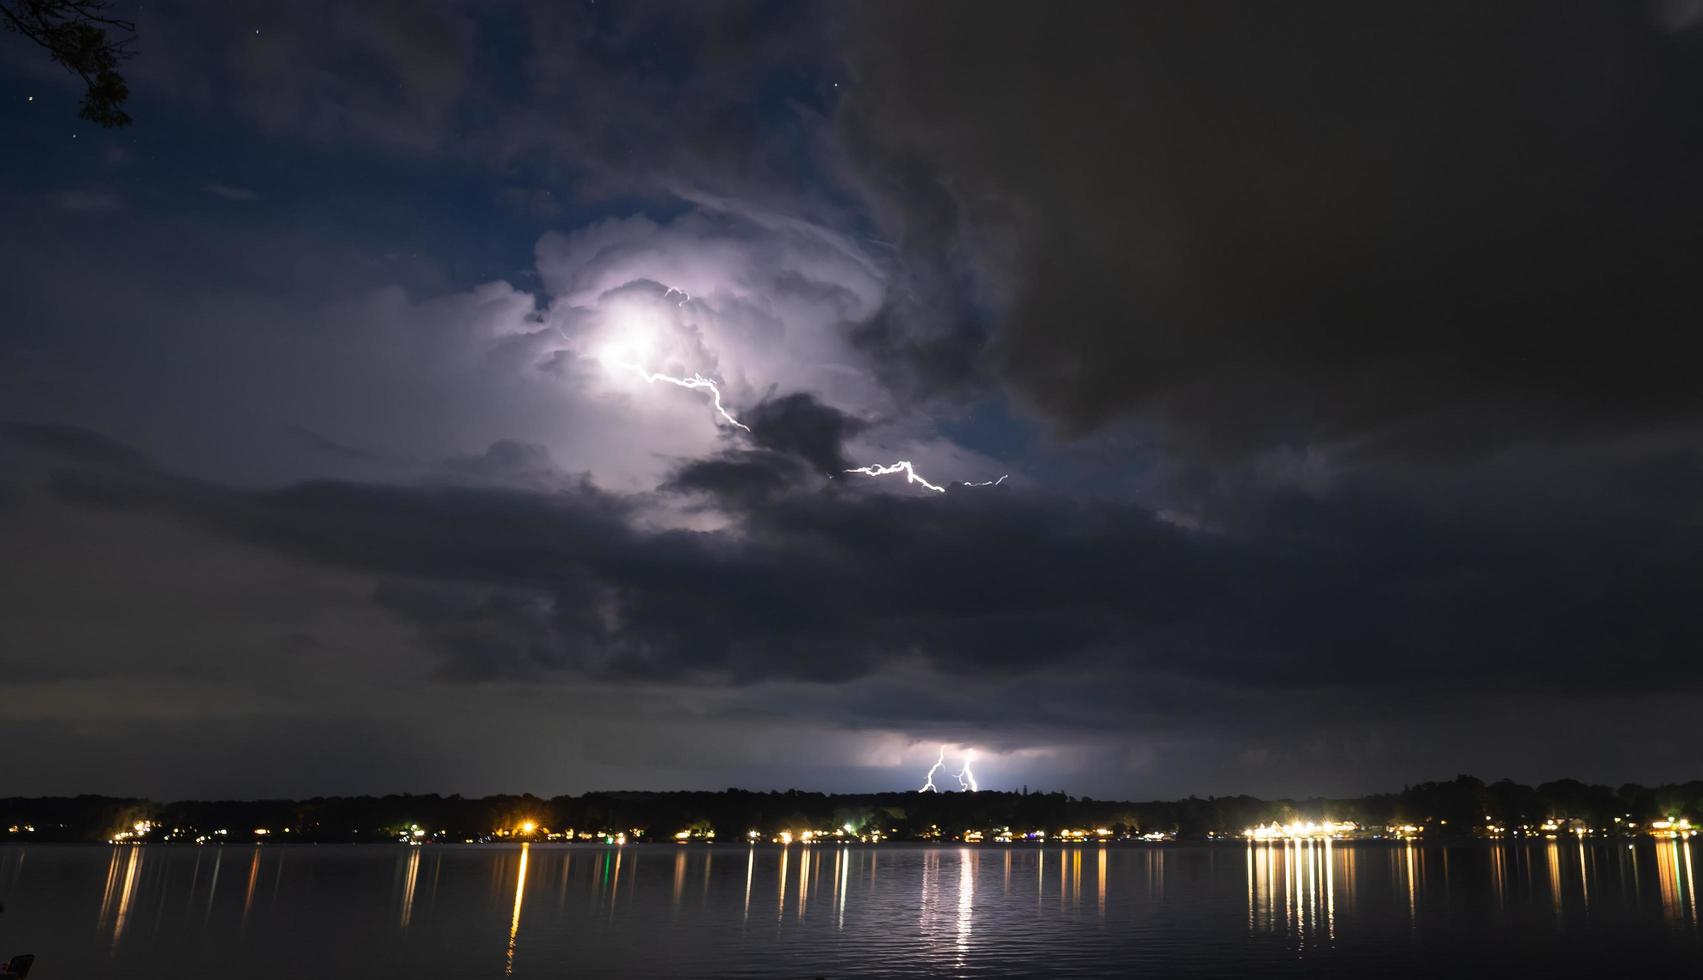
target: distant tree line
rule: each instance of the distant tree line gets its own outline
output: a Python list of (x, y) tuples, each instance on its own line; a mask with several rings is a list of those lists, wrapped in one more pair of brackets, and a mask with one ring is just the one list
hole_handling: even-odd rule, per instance
[(1184, 839), (1204, 839), (1213, 833), (1238, 834), (1248, 826), (1293, 820), (1350, 820), (1374, 826), (1396, 823), (1423, 825), (1428, 838), (1469, 836), (1488, 819), (1510, 827), (1552, 819), (1582, 819), (1594, 827), (1609, 827), (1615, 817), (1641, 822), (1663, 816), (1703, 817), (1703, 781), (1648, 787), (1628, 783), (1615, 789), (1565, 779), (1532, 787), (1505, 780), (1490, 784), (1464, 774), (1451, 781), (1418, 784), (1398, 792), (1343, 799), (1268, 800), (1242, 796), (1117, 803), (1056, 793), (980, 792), (837, 794), (727, 790), (719, 792), (597, 792), (561, 797), (400, 795), (286, 800), (157, 802), (116, 797), (0, 798), (0, 841), (103, 841), (142, 822), (150, 826), (143, 839), (162, 840), (175, 829), (226, 830), (225, 840), (252, 840), (256, 829), (267, 829), (270, 839), (331, 842), (398, 839), (418, 828), (432, 840), (477, 840), (503, 836), (541, 836), (546, 832), (641, 831), (640, 840), (668, 841), (680, 830), (714, 831), (718, 840), (739, 841), (754, 829), (766, 839), (784, 830), (851, 828), (899, 839), (949, 838), (967, 831), (1009, 827), (1015, 831), (1108, 828), (1117, 833), (1163, 830)]

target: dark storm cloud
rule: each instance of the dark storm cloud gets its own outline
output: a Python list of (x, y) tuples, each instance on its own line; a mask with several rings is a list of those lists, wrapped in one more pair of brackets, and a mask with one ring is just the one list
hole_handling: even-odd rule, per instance
[(374, 590), (374, 602), (411, 620), (435, 642), (444, 655), (438, 673), (447, 680), (471, 682), (508, 678), (539, 678), (554, 670), (588, 666), (589, 656), (601, 631), (596, 618), (600, 598), (593, 590), (576, 588), (580, 583), (575, 576), (563, 575), (548, 595), (528, 590), (431, 586), (399, 582), (383, 582)]
[(808, 483), (819, 485), (824, 477), (830, 479), (852, 467), (845, 453), (845, 441), (868, 427), (865, 423), (825, 404), (805, 392), (765, 399), (743, 415), (758, 450), (729, 450), (710, 458), (693, 460), (681, 466), (662, 488), (672, 492), (705, 494), (724, 506), (744, 510), (768, 503), (773, 497)]
[(287, 425), (285, 431), (288, 437), (308, 448), (333, 458), (362, 463), (393, 464), (410, 461), (349, 445), (327, 437), (306, 427), (298, 425)]
[(1642, 4), (1460, 3), (1414, 7), (1351, 3), (1076, 4), (1043, 18), (1025, 5), (859, 5), (851, 10), (850, 53), (856, 79), (839, 118), (858, 176), (912, 259), (944, 256), (1003, 284), (1005, 320), (989, 356), (1002, 377), (1074, 433), (1132, 414), (1164, 423), (1176, 439), (1221, 449), (1340, 442), (1453, 454), (1540, 437), (1700, 417), (1703, 391), (1693, 380), (1695, 270), (1703, 261), (1703, 120), (1690, 97), (1703, 83), (1703, 34), (1676, 31)]
[[(910, 404), (963, 396), (972, 384), (985, 379), (980, 372), (982, 356), (989, 339), (988, 329), (968, 318), (961, 297), (951, 296), (935, 281), (927, 289), (899, 293), (869, 318), (851, 330), (852, 342), (869, 356), (872, 366), (886, 384)], [(921, 271), (917, 278), (934, 281), (945, 272), (929, 268), (940, 264), (933, 257), (908, 255)]]
[(51, 456), (60, 456), (103, 467), (116, 472), (153, 473), (156, 469), (144, 454), (104, 435), (74, 426), (43, 424), (15, 424), (0, 425), (0, 435), (16, 446)]
[[(1292, 493), (1263, 496), (1208, 532), (1183, 530), (1132, 504), (1070, 501), (1003, 490), (908, 498), (859, 490), (775, 492), (726, 532), (645, 531), (630, 521), (632, 505), (584, 484), (553, 492), (320, 482), (274, 491), (240, 490), (163, 475), (101, 438), (68, 430), (19, 429), (12, 436), (81, 463), (59, 465), (51, 483), (59, 498), (77, 506), (162, 514), (211, 533), (392, 579), (375, 597), (434, 639), (452, 678), (541, 677), (553, 672), (720, 683), (789, 679), (847, 682), (905, 663), (982, 683), (1084, 669), (1106, 682), (1075, 696), (1082, 725), (1103, 726), (1119, 707), (1179, 716), (1201, 706), (1150, 700), (1154, 680), (1191, 678), (1232, 689), (1344, 690), (1365, 701), (1447, 698), (1517, 688), (1568, 692), (1694, 690), (1703, 679), (1683, 658), (1703, 636), (1687, 609), (1703, 530), (1695, 505), (1674, 505), (1703, 491), (1703, 465), (1692, 452), (1649, 460), (1644, 501), (1666, 505), (1610, 522), (1583, 520), (1604, 476), (1584, 468), (1574, 474), (1580, 489), (1531, 504), (1518, 522), (1505, 519), (1518, 486), (1440, 493), (1422, 504), (1373, 484), (1344, 487), (1324, 499)], [(991, 718), (1015, 706), (992, 699), (965, 707)]]
[(762, 401), (745, 415), (745, 420), (758, 446), (801, 457), (823, 472), (837, 473), (851, 466), (844, 453), (844, 441), (865, 428), (864, 423), (820, 402), (807, 393), (795, 393)]
[(726, 506), (747, 508), (759, 505), (779, 494), (793, 488), (810, 475), (796, 457), (772, 451), (735, 450), (714, 458), (694, 461), (682, 466), (664, 486), (667, 491), (708, 494)]

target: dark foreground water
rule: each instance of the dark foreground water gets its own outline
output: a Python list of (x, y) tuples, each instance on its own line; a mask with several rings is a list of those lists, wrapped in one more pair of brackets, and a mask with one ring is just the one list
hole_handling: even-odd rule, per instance
[(1445, 848), (1396, 844), (953, 847), (449, 846), (0, 847), (0, 956), (35, 951), (39, 979), (109, 977), (695, 977), (1312, 975), (1369, 976), (1458, 974), (1703, 976), (1693, 847), (1685, 843), (1592, 844), (1564, 841)]

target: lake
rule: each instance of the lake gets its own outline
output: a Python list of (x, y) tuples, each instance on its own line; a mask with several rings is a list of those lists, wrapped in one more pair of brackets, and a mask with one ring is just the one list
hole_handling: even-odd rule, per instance
[(1695, 976), (1703, 969), (1703, 945), (1691, 842), (1594, 843), (1566, 840), (1448, 846), (1395, 843), (934, 846), (531, 845), (527, 846), (226, 845), (222, 847), (33, 845), (0, 847), (0, 957), (34, 951), (37, 978), (332, 977), (741, 977), (1266, 975), (1411, 976), (1456, 973)]

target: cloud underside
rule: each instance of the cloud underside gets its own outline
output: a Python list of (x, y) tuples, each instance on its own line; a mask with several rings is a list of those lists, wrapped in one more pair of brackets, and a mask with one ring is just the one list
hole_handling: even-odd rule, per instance
[[(1267, 690), (1337, 687), (1382, 700), (1519, 689), (1584, 692), (1692, 689), (1702, 679), (1685, 658), (1703, 636), (1687, 609), (1688, 566), (1700, 543), (1696, 526), (1593, 529), (1563, 507), (1535, 506), (1524, 523), (1474, 519), (1462, 500), (1422, 508), (1367, 487), (1342, 488), (1328, 500), (1278, 493), (1214, 531), (1188, 530), (1130, 503), (1074, 501), (1002, 488), (905, 497), (827, 481), (795, 482), (798, 458), (770, 450), (685, 467), (674, 492), (726, 494), (733, 523), (719, 531), (647, 530), (635, 519), (634, 502), (579, 480), (541, 491), (454, 484), (305, 483), (278, 490), (246, 490), (172, 475), (100, 435), (65, 428), (12, 429), (10, 441), (52, 461), (47, 484), (58, 501), (79, 508), (152, 516), (295, 558), (375, 576), (374, 602), (414, 625), (436, 653), (436, 667), (454, 679), (578, 677), (714, 685), (775, 681), (850, 682), (902, 668), (987, 681), (1089, 671), (1100, 692), (1079, 705), (1085, 720), (1123, 695), (1138, 703), (1144, 677)], [(1657, 471), (1662, 481), (1703, 489), (1703, 470), (1682, 458)], [(761, 506), (746, 506), (756, 485), (763, 489)]]

